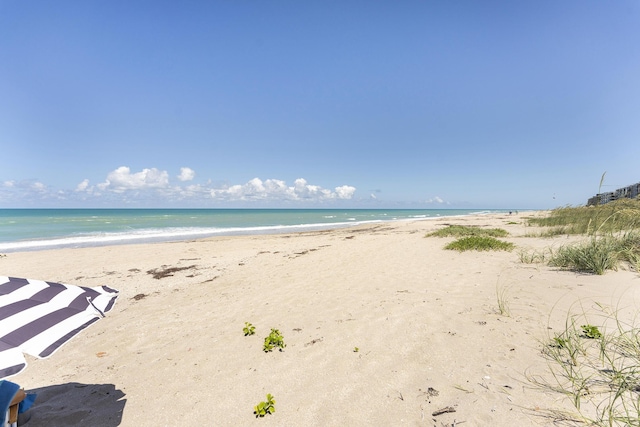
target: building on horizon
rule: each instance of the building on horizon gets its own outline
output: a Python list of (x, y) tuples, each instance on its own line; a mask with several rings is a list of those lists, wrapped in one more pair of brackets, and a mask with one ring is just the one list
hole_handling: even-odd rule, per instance
[(587, 202), (587, 206), (605, 204), (610, 202), (616, 200), (627, 198), (631, 199), (636, 198), (640, 195), (640, 182), (624, 187), (618, 189), (612, 192), (601, 193), (589, 198)]

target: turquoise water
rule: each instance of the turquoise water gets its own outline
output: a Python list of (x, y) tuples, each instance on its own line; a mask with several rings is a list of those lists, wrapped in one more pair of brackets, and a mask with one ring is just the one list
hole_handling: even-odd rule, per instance
[(0, 251), (6, 252), (67, 247), (78, 247), (175, 240), (222, 235), (261, 234), (336, 228), (374, 222), (420, 219), (466, 215), (475, 213), (505, 212), (501, 210), (452, 210), (348, 209), (344, 210), (328, 209), (0, 209)]

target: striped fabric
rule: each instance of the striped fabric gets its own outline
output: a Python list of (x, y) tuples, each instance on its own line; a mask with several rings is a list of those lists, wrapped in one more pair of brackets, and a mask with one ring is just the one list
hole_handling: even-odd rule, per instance
[(48, 357), (79, 332), (104, 316), (113, 306), (118, 295), (118, 291), (105, 286), (90, 288), (42, 281), (0, 276), (0, 379), (14, 375), (22, 371), (27, 366), (23, 353), (40, 358)]

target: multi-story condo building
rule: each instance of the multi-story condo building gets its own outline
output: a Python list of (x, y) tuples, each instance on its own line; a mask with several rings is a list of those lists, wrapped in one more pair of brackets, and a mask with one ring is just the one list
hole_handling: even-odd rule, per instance
[(637, 198), (640, 194), (640, 182), (624, 187), (616, 190), (612, 192), (602, 193), (596, 195), (588, 199), (587, 206), (594, 205), (604, 204), (616, 200), (626, 198)]

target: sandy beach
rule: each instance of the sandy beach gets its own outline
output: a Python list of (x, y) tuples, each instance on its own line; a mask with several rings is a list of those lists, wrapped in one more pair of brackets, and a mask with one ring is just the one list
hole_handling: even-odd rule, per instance
[[(597, 304), (615, 306), (631, 316), (640, 298), (640, 275), (623, 269), (599, 276), (563, 271), (540, 264), (522, 264), (517, 250), (557, 247), (581, 237), (526, 237), (537, 229), (526, 226), (525, 216), (546, 214), (526, 212), (373, 224), (354, 228), (290, 234), (226, 237), (179, 242), (11, 253), (0, 258), (0, 273), (6, 275), (88, 286), (106, 285), (121, 291), (114, 310), (46, 360), (29, 359), (28, 369), (10, 380), (39, 395), (26, 426), (432, 426), (517, 426), (554, 425), (548, 411), (573, 411), (570, 402), (557, 393), (534, 386), (527, 378), (549, 372), (541, 350), (550, 334), (563, 329), (568, 311), (579, 306), (588, 311)], [(450, 238), (424, 237), (447, 223), (505, 228), (516, 248), (513, 252), (457, 252), (442, 249)], [(263, 352), (263, 341), (273, 327), (281, 332), (286, 344), (284, 351)], [(256, 420), (252, 410), (270, 392), (276, 399), (276, 412)], [(255, 325), (255, 336), (243, 335), (245, 321)], [(508, 314), (498, 312), (498, 294), (508, 306)]]

